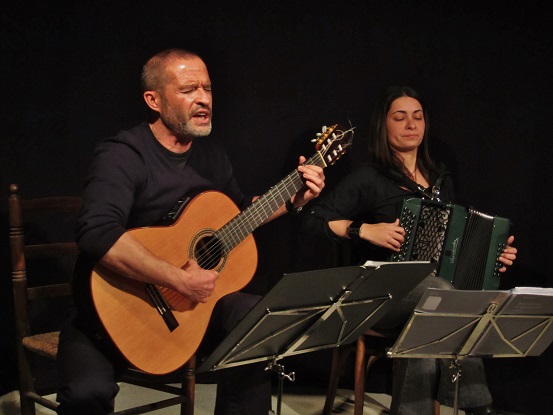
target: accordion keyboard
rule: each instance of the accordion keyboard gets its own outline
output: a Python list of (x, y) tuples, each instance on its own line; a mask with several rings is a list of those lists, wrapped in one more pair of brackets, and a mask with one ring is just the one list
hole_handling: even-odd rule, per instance
[(500, 280), (498, 271), (501, 265), (498, 259), (506, 245), (510, 224), (508, 219), (489, 215), (458, 205), (436, 202), (423, 199), (414, 198), (404, 201), (399, 224), (406, 230), (405, 239), (399, 251), (390, 255), (390, 261), (429, 261), (439, 263), (437, 274), (453, 283), (456, 288), (472, 290), (488, 289), (498, 289)]

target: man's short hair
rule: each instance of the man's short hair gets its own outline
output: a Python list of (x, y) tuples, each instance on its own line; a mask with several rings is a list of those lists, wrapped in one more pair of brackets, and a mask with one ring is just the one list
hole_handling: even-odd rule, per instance
[(166, 82), (165, 77), (165, 68), (168, 61), (173, 58), (189, 58), (196, 57), (202, 59), (197, 53), (182, 49), (168, 49), (158, 53), (149, 59), (143, 66), (141, 77), (141, 84), (143, 92), (154, 90), (159, 92)]

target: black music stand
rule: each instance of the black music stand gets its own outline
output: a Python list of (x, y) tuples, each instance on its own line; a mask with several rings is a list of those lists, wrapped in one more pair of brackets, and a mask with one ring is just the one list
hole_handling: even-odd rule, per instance
[(280, 406), (282, 394), (282, 379), (294, 380), (294, 375), (285, 375), (283, 369), (276, 361), (288, 356), (335, 347), (355, 341), (360, 335), (375, 324), (393, 304), (404, 296), (436, 268), (436, 264), (427, 262), (394, 262), (369, 265), (345, 267), (286, 274), (274, 287), (240, 322), (226, 338), (198, 368), (198, 372), (211, 371), (261, 361), (271, 361), (266, 368), (279, 372), (279, 389), (277, 415), (280, 415)]
[(442, 290), (429, 288), (421, 299), (407, 324), (394, 345), (388, 352), (388, 357), (397, 358), (452, 358), (456, 371), (452, 380), (455, 384), (454, 415), (458, 414), (458, 385), (461, 374), (460, 361), (468, 357), (478, 357), (489, 358), (539, 356), (553, 341), (553, 289), (525, 288), (518, 288), (508, 291), (486, 291)]

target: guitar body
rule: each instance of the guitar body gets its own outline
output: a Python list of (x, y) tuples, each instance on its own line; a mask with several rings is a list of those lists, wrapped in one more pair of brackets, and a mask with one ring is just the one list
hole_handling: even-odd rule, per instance
[[(165, 374), (173, 371), (184, 365), (196, 351), (204, 336), (215, 304), (223, 296), (240, 290), (251, 280), (257, 267), (257, 248), (253, 237), (250, 233), (212, 268), (220, 273), (215, 290), (206, 303), (196, 303), (169, 289), (158, 286), (178, 323), (177, 327), (171, 332), (147, 293), (147, 284), (115, 274), (97, 265), (91, 273), (90, 286), (92, 300), (102, 324), (120, 351), (131, 364), (146, 372), (154, 374)], [(127, 231), (157, 256), (178, 267), (185, 268), (189, 259), (195, 259), (197, 245), (223, 226), (239, 213), (239, 209), (226, 195), (211, 190), (195, 197), (186, 207), (176, 222), (170, 226), (137, 228)]]

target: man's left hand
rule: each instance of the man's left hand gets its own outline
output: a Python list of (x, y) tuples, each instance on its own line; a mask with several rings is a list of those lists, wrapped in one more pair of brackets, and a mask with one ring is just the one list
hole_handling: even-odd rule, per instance
[(304, 187), (297, 192), (293, 199), (293, 203), (295, 207), (303, 206), (313, 199), (319, 196), (325, 185), (325, 177), (323, 168), (315, 165), (305, 165), (306, 159), (304, 156), (300, 156), (298, 171), (302, 174), (302, 178), (304, 182)]

